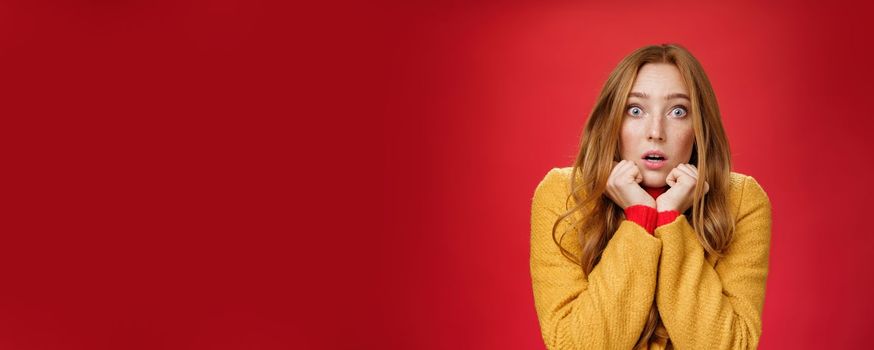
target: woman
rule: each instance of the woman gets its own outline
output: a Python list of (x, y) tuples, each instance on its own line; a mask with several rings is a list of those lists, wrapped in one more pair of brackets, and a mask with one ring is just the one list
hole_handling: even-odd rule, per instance
[(573, 167), (553, 168), (535, 189), (531, 216), (531, 272), (535, 304), (543, 339), (548, 349), (673, 349), (726, 349), (755, 348), (759, 342), (770, 242), (771, 210), (769, 198), (753, 177), (730, 171), (730, 152), (713, 89), (700, 64), (687, 50), (677, 44), (641, 47), (622, 60), (610, 75), (586, 123), (578, 155)]

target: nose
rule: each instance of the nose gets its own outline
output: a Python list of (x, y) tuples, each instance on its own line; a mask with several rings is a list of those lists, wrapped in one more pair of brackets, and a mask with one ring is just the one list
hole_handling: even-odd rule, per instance
[(659, 117), (650, 118), (650, 122), (648, 126), (647, 134), (648, 136), (648, 140), (653, 141), (664, 141), (663, 118)]

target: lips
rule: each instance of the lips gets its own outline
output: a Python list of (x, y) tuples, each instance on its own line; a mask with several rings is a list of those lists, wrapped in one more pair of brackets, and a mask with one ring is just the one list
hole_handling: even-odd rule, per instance
[(665, 155), (662, 151), (656, 150), (650, 150), (646, 152), (645, 152), (641, 159), (656, 159), (667, 160), (667, 159)]
[(666, 164), (667, 159), (664, 153), (658, 150), (651, 150), (646, 152), (645, 152), (641, 159), (644, 160), (644, 164), (648, 169), (652, 170), (656, 170), (662, 167)]

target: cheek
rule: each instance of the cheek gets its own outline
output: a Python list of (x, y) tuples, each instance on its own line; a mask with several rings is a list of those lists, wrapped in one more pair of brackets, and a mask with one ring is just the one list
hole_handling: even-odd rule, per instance
[(691, 157), (691, 153), (693, 148), (694, 142), (694, 131), (689, 130), (680, 134), (677, 139), (679, 143), (678, 151), (680, 151), (679, 153), (683, 155), (684, 158), (688, 158), (684, 162), (688, 162)]
[(623, 158), (627, 158), (628, 154), (627, 153), (634, 150), (635, 145), (634, 144), (635, 136), (633, 128), (627, 123), (623, 123), (620, 133), (620, 150)]

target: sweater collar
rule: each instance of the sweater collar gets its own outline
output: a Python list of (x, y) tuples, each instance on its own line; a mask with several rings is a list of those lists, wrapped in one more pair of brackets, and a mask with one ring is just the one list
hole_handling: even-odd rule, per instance
[(663, 187), (651, 187), (643, 186), (643, 187), (646, 191), (648, 193), (654, 198), (656, 198), (665, 192), (670, 188), (667, 185)]

